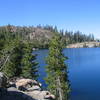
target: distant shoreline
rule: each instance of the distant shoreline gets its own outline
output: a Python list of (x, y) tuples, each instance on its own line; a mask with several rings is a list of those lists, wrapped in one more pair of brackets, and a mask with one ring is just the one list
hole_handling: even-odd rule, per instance
[(81, 43), (68, 44), (66, 47), (67, 48), (87, 48), (100, 47), (100, 42), (83, 42)]

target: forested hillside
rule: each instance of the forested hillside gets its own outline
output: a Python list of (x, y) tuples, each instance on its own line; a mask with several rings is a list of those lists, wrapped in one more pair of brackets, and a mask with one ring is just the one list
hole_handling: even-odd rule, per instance
[(55, 27), (47, 25), (45, 26), (38, 25), (37, 27), (31, 26), (18, 26), (8, 25), (6, 26), (1, 26), (0, 29), (0, 48), (1, 50), (3, 46), (8, 38), (13, 39), (15, 38), (20, 39), (24, 41), (28, 40), (29, 41), (33, 43), (34, 45), (34, 47), (39, 48), (48, 48), (48, 45), (49, 41), (55, 33), (58, 33), (62, 35), (63, 42), (65, 42), (65, 44), (77, 43), (90, 41), (94, 41), (94, 37), (93, 34), (86, 35), (81, 33), (80, 31), (74, 32), (70, 32), (66, 30), (64, 33), (64, 30), (58, 30), (56, 26)]
[[(0, 62), (1, 70), (2, 70), (10, 75), (7, 76), (11, 77), (14, 76), (18, 76), (22, 75), (23, 71), (23, 70), (19, 69), (22, 71), (18, 72), (19, 68), (19, 66), (26, 66), (25, 63), (25, 61), (27, 61), (27, 59), (31, 59), (29, 60), (35, 59), (35, 56), (31, 56), (32, 50), (32, 48), (48, 48), (49, 42), (53, 36), (57, 33), (60, 34), (61, 38), (62, 38), (61, 40), (64, 44), (65, 45), (73, 43), (77, 43), (90, 41), (94, 41), (94, 36), (92, 34), (88, 35), (82, 34), (82, 33), (78, 31), (74, 33), (75, 32), (70, 32), (62, 30), (58, 30), (56, 26), (55, 27), (47, 25), (45, 26), (38, 25), (37, 27), (31, 26), (18, 26), (9, 25), (5, 26), (1, 26), (0, 29)], [(28, 72), (31, 73), (29, 72), (34, 69), (30, 69), (31, 64), (31, 62), (26, 62), (28, 63), (29, 69), (27, 70), (31, 70)], [(4, 69), (7, 68), (9, 69)], [(33, 64), (34, 66), (34, 63)], [(5, 67), (6, 66), (8, 67)], [(16, 70), (13, 70), (14, 69)]]

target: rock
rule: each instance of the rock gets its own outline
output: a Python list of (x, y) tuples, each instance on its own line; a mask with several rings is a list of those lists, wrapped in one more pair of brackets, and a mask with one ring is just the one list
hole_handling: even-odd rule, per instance
[(28, 95), (16, 89), (12, 88), (9, 89), (8, 89), (6, 93), (3, 95), (1, 96), (0, 94), (0, 100), (37, 100)]
[(27, 89), (33, 87), (31, 86), (35, 85), (39, 86), (39, 83), (37, 81), (30, 79), (19, 79), (21, 80), (17, 80), (16, 84), (15, 82), (17, 89), (24, 91), (27, 90)]
[(17, 89), (22, 90), (20, 91), (24, 91), (22, 92), (29, 96), (37, 100), (48, 100), (46, 99), (50, 100), (54, 100), (55, 98), (55, 96), (48, 91), (42, 91), (41, 86), (41, 84), (34, 80), (30, 79), (19, 79), (18, 81), (17, 79), (16, 85)]
[(51, 99), (49, 100), (53, 99), (54, 100), (55, 98), (55, 96), (48, 91), (42, 91), (41, 94), (44, 98), (45, 99)]
[(9, 87), (11, 88), (7, 88), (7, 91), (18, 91), (18, 89), (14, 87)]
[(36, 90), (41, 91), (41, 88), (38, 86), (33, 86), (29, 88), (26, 90), (31, 91), (35, 91)]
[(39, 94), (42, 92), (37, 90), (36, 91), (26, 92), (24, 93), (26, 94), (33, 98), (37, 100), (41, 100)]
[(44, 99), (55, 100), (55, 96), (51, 94), (52, 95), (46, 95), (44, 98)]
[(48, 100), (46, 99), (50, 100), (54, 100), (55, 98), (54, 94), (53, 96), (49, 91), (36, 91), (38, 90), (30, 92), (25, 92), (26, 94), (37, 100)]
[[(41, 86), (41, 84), (34, 80), (30, 79), (15, 78), (17, 79), (15, 80), (14, 78), (14, 81), (9, 81), (9, 85), (10, 84), (8, 88), (6, 89), (2, 87), (2, 90), (0, 87), (0, 97), (2, 96), (3, 99), (2, 100), (55, 100), (55, 96), (48, 91), (42, 91)], [(3, 74), (0, 75), (3, 76)], [(1, 100), (1, 98), (0, 99)]]
[(5, 88), (7, 84), (7, 78), (1, 71), (0, 73), (0, 88), (3, 88), (1, 87)]

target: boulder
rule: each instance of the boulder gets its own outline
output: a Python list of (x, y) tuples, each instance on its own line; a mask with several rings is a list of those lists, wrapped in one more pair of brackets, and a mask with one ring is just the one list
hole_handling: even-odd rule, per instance
[(41, 91), (41, 94), (39, 94), (45, 98), (43, 99), (47, 99), (52, 100), (50, 99), (54, 100), (55, 98), (55, 96), (48, 91)]
[(7, 88), (8, 93), (9, 92), (12, 91), (17, 91), (15, 92), (19, 91), (14, 87), (11, 87)]
[(26, 94), (21, 91), (20, 91), (13, 87), (9, 87), (11, 88), (8, 88), (6, 92), (4, 93), (6, 94), (1, 94), (0, 96), (0, 100), (37, 100), (35, 99), (30, 96)]
[(17, 88), (18, 89), (24, 91), (29, 89), (27, 88), (31, 88), (31, 87), (36, 85), (39, 86), (41, 85), (36, 81), (31, 79), (19, 79), (21, 80), (17, 80), (17, 82), (15, 84)]
[(27, 91), (35, 91), (36, 90), (41, 91), (41, 90), (40, 86), (36, 86), (38, 85), (34, 86), (33, 84), (33, 86), (27, 89)]
[(7, 77), (3, 74), (5, 73), (0, 72), (0, 88), (5, 88), (7, 84)]
[(37, 91), (27, 92), (26, 93), (26, 94), (37, 100), (55, 100), (55, 96), (53, 95), (48, 91), (39, 91), (35, 90)]

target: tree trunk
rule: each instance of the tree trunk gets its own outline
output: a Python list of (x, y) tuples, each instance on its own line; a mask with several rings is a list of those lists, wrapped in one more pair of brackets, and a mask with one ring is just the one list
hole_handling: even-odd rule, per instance
[(58, 75), (58, 77), (57, 81), (58, 87), (57, 87), (59, 98), (58, 96), (58, 100), (63, 100), (63, 96), (62, 92), (60, 79)]

